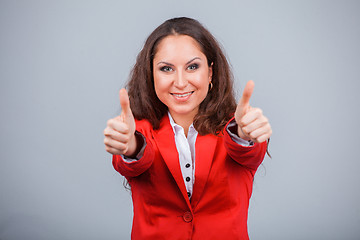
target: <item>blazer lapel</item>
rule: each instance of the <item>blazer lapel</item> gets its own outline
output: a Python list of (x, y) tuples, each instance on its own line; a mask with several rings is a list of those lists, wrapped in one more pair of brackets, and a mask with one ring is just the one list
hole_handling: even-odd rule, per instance
[(203, 192), (209, 174), (213, 159), (217, 142), (217, 137), (213, 135), (209, 134), (204, 136), (198, 135), (195, 146), (196, 151), (195, 156), (195, 180), (191, 202), (192, 207), (195, 208)]
[(187, 192), (183, 178), (179, 161), (179, 157), (175, 142), (174, 133), (169, 121), (168, 115), (165, 115), (161, 121), (159, 129), (154, 131), (154, 138), (158, 146), (160, 153), (177, 184), (183, 196), (187, 202), (190, 209), (191, 207), (190, 202), (188, 197)]

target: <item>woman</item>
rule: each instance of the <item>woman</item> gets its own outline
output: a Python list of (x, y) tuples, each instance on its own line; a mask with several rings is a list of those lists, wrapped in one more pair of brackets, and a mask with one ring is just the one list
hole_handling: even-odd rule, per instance
[(129, 95), (125, 89), (120, 90), (121, 115), (108, 121), (104, 134), (106, 150), (113, 155), (113, 167), (127, 179), (131, 187), (134, 210), (132, 239), (248, 239), (247, 226), (247, 212), (252, 190), (253, 177), (265, 154), (268, 140), (272, 132), (269, 122), (260, 109), (251, 107), (249, 102), (254, 86), (253, 82), (249, 80), (237, 105), (233, 93), (233, 81), (227, 60), (215, 39), (198, 21), (188, 18), (175, 18), (166, 21), (151, 33), (138, 56), (128, 86)]

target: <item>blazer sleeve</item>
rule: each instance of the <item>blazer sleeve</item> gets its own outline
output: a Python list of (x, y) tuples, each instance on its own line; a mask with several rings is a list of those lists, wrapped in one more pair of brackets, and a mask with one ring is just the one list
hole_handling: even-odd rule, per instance
[(117, 171), (126, 178), (138, 176), (144, 172), (148, 169), (149, 169), (153, 162), (154, 158), (154, 152), (152, 144), (146, 136), (146, 130), (142, 128), (140, 128), (136, 130), (139, 132), (137, 133), (142, 135), (145, 140), (145, 148), (142, 156), (140, 159), (133, 161), (124, 161), (124, 160), (121, 155), (113, 155), (112, 162), (113, 166), (115, 169)]
[[(256, 171), (259, 165), (260, 165), (264, 158), (266, 152), (267, 146), (267, 142), (259, 143), (254, 143), (253, 145), (249, 146), (244, 146), (236, 143), (231, 137), (229, 133), (225, 130), (224, 133), (224, 141), (225, 147), (230, 158), (237, 162), (243, 166), (255, 171)], [(227, 124), (225, 128), (226, 130), (229, 123), (235, 119), (233, 117)]]

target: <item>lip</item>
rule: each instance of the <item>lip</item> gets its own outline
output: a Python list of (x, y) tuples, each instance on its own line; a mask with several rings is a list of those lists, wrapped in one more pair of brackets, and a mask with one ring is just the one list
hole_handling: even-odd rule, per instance
[(188, 100), (192, 95), (195, 92), (193, 91), (189, 91), (191, 92), (175, 93), (170, 93), (176, 100), (180, 102), (184, 102)]

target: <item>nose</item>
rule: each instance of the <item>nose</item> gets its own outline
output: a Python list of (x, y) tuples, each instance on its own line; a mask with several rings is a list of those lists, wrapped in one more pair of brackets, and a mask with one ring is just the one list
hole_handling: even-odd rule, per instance
[(188, 82), (186, 76), (182, 71), (178, 71), (175, 77), (174, 84), (175, 87), (179, 89), (183, 89), (187, 86)]

